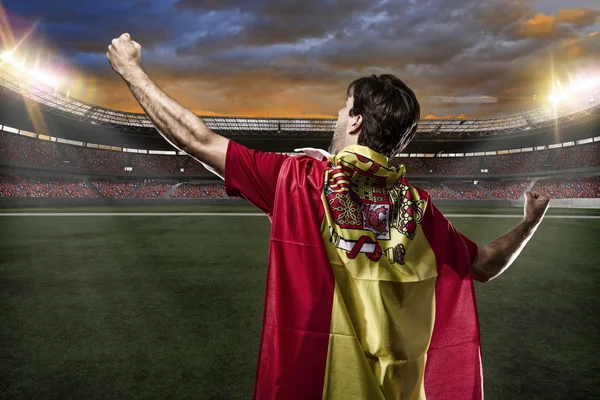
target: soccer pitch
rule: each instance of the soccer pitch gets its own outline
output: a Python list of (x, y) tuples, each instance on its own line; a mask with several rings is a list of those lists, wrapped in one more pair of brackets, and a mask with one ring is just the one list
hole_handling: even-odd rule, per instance
[[(110, 207), (0, 210), (0, 399), (141, 399), (249, 399), (252, 395), (261, 324), (270, 225), (267, 217), (244, 214), (258, 211), (249, 207)], [(486, 399), (600, 399), (600, 302), (600, 210), (572, 210), (550, 209), (546, 219), (514, 265), (495, 281), (476, 285), (481, 328)], [(522, 209), (510, 209), (441, 207), (458, 230), (482, 246), (507, 231), (518, 222)], [(26, 213), (8, 217), (5, 213)]]

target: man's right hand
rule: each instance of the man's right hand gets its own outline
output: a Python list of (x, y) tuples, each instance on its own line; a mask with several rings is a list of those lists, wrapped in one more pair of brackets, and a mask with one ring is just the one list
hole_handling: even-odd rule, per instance
[(140, 64), (141, 60), (141, 48), (140, 44), (132, 40), (129, 33), (123, 33), (120, 37), (112, 40), (111, 45), (109, 45), (106, 55), (114, 71), (127, 81), (133, 74), (141, 70)]
[(525, 195), (524, 218), (525, 222), (529, 223), (535, 226), (540, 223), (544, 216), (548, 208), (550, 199), (549, 197), (538, 192), (530, 191), (532, 192), (526, 192)]

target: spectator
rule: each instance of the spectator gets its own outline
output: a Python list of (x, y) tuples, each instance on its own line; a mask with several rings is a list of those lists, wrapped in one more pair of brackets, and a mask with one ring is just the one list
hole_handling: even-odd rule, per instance
[(144, 181), (143, 185), (139, 191), (133, 196), (136, 198), (151, 198), (155, 199), (162, 198), (175, 183), (174, 182), (154, 181)]
[(452, 199), (456, 199), (455, 195), (447, 191), (447, 189), (440, 184), (442, 183), (415, 183), (415, 187), (416, 186), (424, 190), (434, 199), (441, 199), (445, 200)]
[(210, 198), (214, 199), (229, 198), (226, 193), (224, 185), (208, 184), (182, 184), (169, 196), (172, 198)]
[(133, 167), (133, 172), (139, 172), (153, 174), (194, 175), (208, 173), (202, 164), (188, 156), (154, 155), (128, 153), (117, 151), (84, 147), (36, 139), (2, 131), (0, 135), (0, 160), (14, 161), (57, 167), (62, 167), (66, 166), (92, 172), (122, 173), (125, 167)]
[(109, 180), (92, 180), (91, 184), (97, 188), (104, 198), (126, 198), (137, 188), (138, 184), (130, 181), (128, 182)]
[[(187, 156), (142, 154), (83, 147), (31, 138), (2, 131), (0, 135), (0, 160), (15, 161), (57, 167), (69, 166), (86, 172), (111, 173), (122, 173), (125, 167), (132, 167), (134, 173), (164, 175), (195, 175), (208, 173), (202, 164)], [(399, 157), (392, 160), (390, 164), (395, 165), (402, 163), (406, 165), (409, 176), (420, 175), (481, 175), (481, 169), (488, 169), (488, 174), (526, 173), (600, 166), (600, 143), (594, 143), (547, 150), (503, 155), (468, 157)]]
[(442, 184), (455, 193), (455, 194), (459, 199), (477, 200), (484, 199), (490, 199), (481, 189), (476, 186), (473, 181), (447, 181)]
[(504, 180), (500, 181), (479, 181), (478, 184), (485, 189), (496, 199), (518, 199), (523, 196), (526, 189), (530, 182), (529, 180)]
[(587, 176), (583, 177), (563, 178), (552, 178), (537, 180), (533, 190), (542, 192), (553, 198), (600, 198), (600, 176)]
[(44, 178), (40, 177), (35, 178), (12, 174), (4, 173), (0, 175), (0, 196), (7, 197), (31, 197), (54, 198), (96, 198), (98, 197), (87, 185), (84, 180), (76, 179), (69, 180), (65, 179)]

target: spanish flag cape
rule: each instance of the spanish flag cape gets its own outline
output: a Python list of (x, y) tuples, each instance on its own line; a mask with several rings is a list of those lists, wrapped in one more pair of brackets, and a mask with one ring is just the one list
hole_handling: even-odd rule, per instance
[(407, 184), (404, 167), (389, 167), (387, 158), (363, 146), (353, 145), (325, 161), (306, 156), (292, 157), (284, 162), (278, 180), (273, 214), (263, 326), (254, 399), (333, 399), (338, 400), (377, 399), (483, 399), (479, 331), (469, 254), (464, 240), (429, 202), (428, 194)]

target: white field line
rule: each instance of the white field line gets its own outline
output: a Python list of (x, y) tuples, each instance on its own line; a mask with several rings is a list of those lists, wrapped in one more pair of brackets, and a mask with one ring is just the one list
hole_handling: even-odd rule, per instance
[(127, 212), (117, 213), (46, 213), (43, 212), (39, 213), (0, 213), (0, 216), (55, 216), (70, 217), (79, 216), (83, 217), (90, 216), (96, 217), (97, 216), (142, 216), (146, 217), (151, 216), (225, 216), (223, 215), (232, 216), (265, 216), (265, 214), (259, 213), (161, 213), (157, 212), (141, 213), (131, 213)]
[[(475, 217), (498, 218), (523, 218), (523, 214), (508, 214), (504, 215), (500, 214), (443, 214), (447, 217), (452, 218), (468, 217), (466, 218)], [(550, 218), (559, 219), (600, 219), (600, 215), (545, 215), (544, 219)]]
[[(25, 213), (16, 212), (12, 213), (0, 213), (0, 217), (87, 217), (110, 216), (149, 217), (154, 217), (185, 216), (189, 217), (194, 216), (227, 216), (246, 217), (250, 216), (255, 217), (266, 216), (262, 213), (162, 213), (158, 212), (150, 213), (130, 213), (126, 212), (118, 213), (47, 213), (43, 212), (37, 213)], [(453, 218), (522, 218), (523, 214), (445, 214), (446, 217)], [(600, 215), (547, 215), (543, 218), (566, 219), (600, 219)]]

